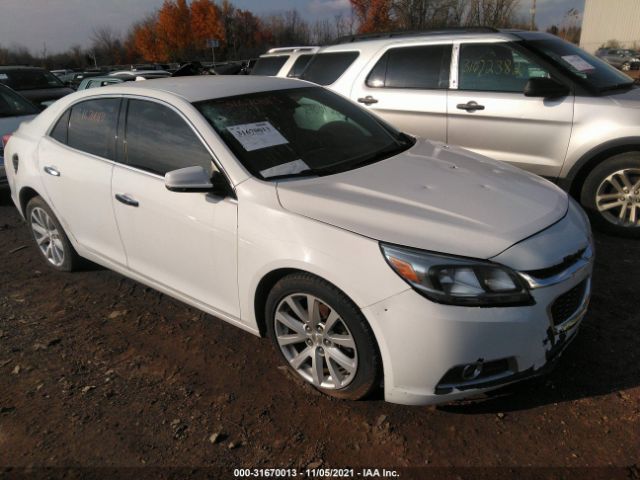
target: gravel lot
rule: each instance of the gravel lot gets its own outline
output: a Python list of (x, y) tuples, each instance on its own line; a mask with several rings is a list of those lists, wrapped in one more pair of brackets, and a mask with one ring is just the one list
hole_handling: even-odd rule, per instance
[(469, 478), (460, 472), (536, 478), (541, 469), (441, 470), (436, 467), (622, 467), (614, 469), (576, 469), (556, 471), (574, 473), (577, 478), (640, 478), (640, 261), (638, 242), (598, 235), (593, 304), (577, 338), (548, 377), (515, 386), (485, 400), (425, 408), (386, 404), (379, 397), (363, 402), (342, 402), (321, 395), (289, 375), (268, 341), (257, 338), (108, 270), (93, 266), (79, 273), (63, 274), (50, 271), (41, 260), (6, 191), (0, 195), (0, 476), (24, 473), (23, 467), (213, 467), (220, 478), (232, 477), (233, 467), (404, 467), (429, 466), (419, 478)]

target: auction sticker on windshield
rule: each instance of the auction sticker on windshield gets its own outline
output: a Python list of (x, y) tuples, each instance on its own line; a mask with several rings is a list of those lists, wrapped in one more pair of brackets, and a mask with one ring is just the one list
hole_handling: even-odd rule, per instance
[(595, 67), (577, 55), (569, 55), (565, 56), (562, 56), (562, 59), (571, 66), (578, 71), (581, 72), (587, 71), (596, 69)]
[(239, 125), (227, 127), (227, 129), (242, 146), (247, 151), (252, 151), (270, 147), (289, 143), (268, 121)]

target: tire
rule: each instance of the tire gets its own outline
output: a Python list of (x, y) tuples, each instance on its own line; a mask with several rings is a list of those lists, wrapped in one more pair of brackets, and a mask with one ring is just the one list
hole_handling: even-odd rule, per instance
[[(335, 398), (353, 400), (362, 399), (374, 391), (380, 383), (382, 364), (374, 335), (360, 310), (345, 294), (333, 285), (313, 275), (304, 272), (287, 275), (278, 281), (269, 294), (265, 306), (265, 315), (269, 337), (292, 371), (320, 391)], [(309, 297), (314, 307), (311, 322), (308, 317)]]
[(595, 228), (615, 235), (634, 238), (640, 238), (640, 152), (628, 152), (611, 157), (598, 165), (590, 173), (584, 182), (580, 197), (581, 203), (589, 215)]
[(71, 244), (59, 221), (51, 209), (41, 197), (36, 196), (27, 203), (26, 214), (26, 220), (38, 250), (50, 268), (60, 271), (69, 272), (75, 270), (79, 267), (81, 259)]

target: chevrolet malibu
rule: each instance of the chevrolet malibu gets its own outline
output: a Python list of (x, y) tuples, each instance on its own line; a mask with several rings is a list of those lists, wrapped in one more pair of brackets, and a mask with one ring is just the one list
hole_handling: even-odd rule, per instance
[(7, 146), (8, 176), (14, 203), (26, 220), (42, 258), (55, 270), (72, 271), (83, 257), (139, 281), (254, 334), (268, 336), (293, 372), (326, 394), (345, 399), (360, 399), (382, 385), (387, 401), (416, 405), (445, 402), (493, 389), (544, 372), (575, 336), (589, 302), (593, 256), (590, 226), (581, 208), (547, 180), (450, 145), (411, 138), (335, 93), (299, 80), (255, 77), (186, 77), (131, 83), (73, 94), (60, 100), (13, 135)]

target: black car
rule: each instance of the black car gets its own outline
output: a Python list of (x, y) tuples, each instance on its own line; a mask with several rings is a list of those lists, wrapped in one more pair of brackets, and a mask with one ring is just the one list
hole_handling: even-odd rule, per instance
[(34, 67), (9, 66), (11, 67), (0, 67), (0, 82), (12, 88), (37, 106), (42, 109), (46, 108), (52, 102), (73, 92), (73, 90), (66, 86), (54, 75), (45, 69)]

